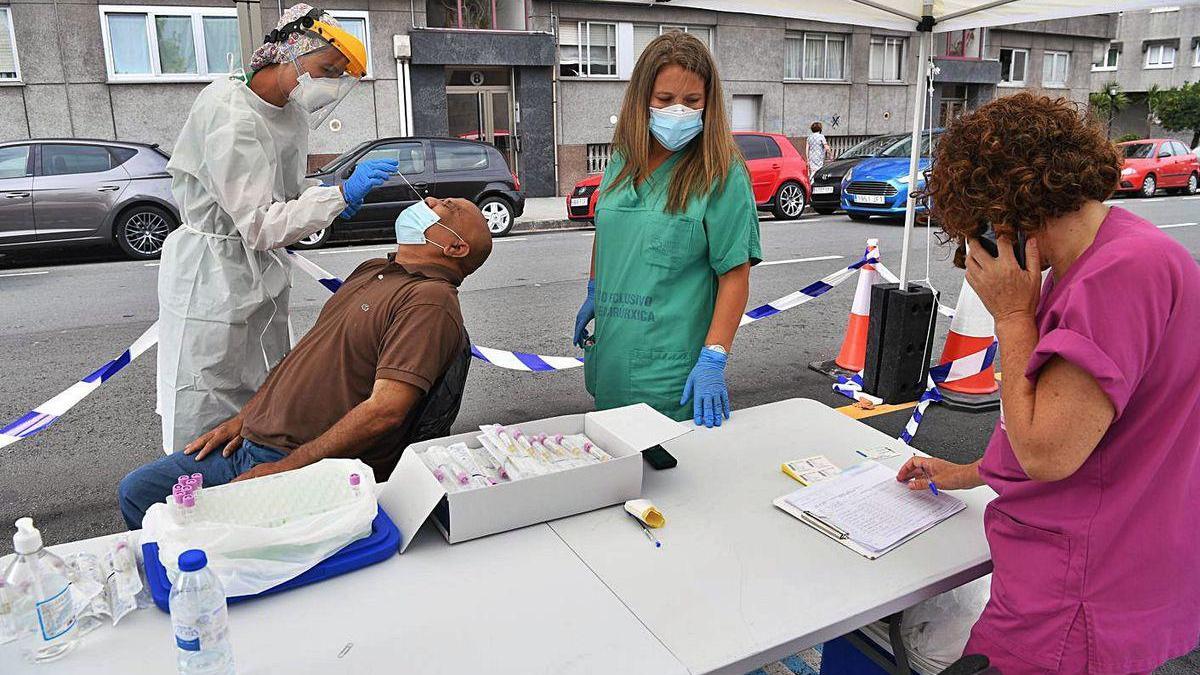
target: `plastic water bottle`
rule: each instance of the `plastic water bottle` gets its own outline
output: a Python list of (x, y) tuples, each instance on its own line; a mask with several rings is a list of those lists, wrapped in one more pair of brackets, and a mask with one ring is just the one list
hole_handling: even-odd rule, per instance
[(228, 629), (228, 617), (225, 595), (218, 578), (207, 566), (207, 560), (203, 551), (194, 549), (183, 552), (178, 559), (180, 572), (173, 584), (169, 599), (170, 614), (177, 648), (177, 667), (179, 675), (232, 675), (235, 671)]
[(41, 534), (34, 526), (31, 518), (21, 518), (16, 521), (17, 532), (12, 539), (17, 556), (4, 575), (5, 590), (11, 604), (12, 618), (15, 624), (22, 654), (31, 661), (40, 662), (52, 660), (63, 655), (74, 645), (76, 613), (69, 585), (68, 568), (61, 558), (44, 549)]

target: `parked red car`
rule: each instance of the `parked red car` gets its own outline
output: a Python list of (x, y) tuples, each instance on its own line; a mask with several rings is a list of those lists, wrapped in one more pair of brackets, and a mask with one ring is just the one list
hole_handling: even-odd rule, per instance
[(1200, 188), (1200, 160), (1181, 142), (1169, 139), (1146, 139), (1117, 144), (1125, 159), (1117, 190), (1119, 192), (1136, 192), (1145, 197), (1153, 196), (1159, 188), (1175, 189), (1187, 194), (1196, 194)]
[[(772, 212), (777, 219), (794, 219), (799, 217), (808, 203), (811, 192), (809, 172), (804, 158), (785, 135), (754, 132), (734, 132), (734, 138), (748, 166), (756, 204), (759, 210)], [(591, 175), (579, 181), (566, 199), (568, 218), (573, 221), (593, 221), (601, 175)]]

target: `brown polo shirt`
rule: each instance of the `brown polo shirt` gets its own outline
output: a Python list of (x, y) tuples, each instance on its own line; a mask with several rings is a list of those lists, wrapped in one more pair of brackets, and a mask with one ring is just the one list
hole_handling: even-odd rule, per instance
[[(390, 253), (387, 259), (372, 259), (359, 266), (325, 305), (313, 327), (269, 375), (256, 399), (244, 409), (243, 436), (257, 444), (289, 451), (317, 438), (347, 413), (370, 396), (376, 378), (408, 382), (426, 394), (456, 356), (465, 348), (462, 316), (456, 289), (462, 279), (450, 270), (431, 265), (400, 265)], [(416, 421), (409, 418), (404, 426), (372, 447), (362, 449), (357, 457), (372, 467), (378, 477), (391, 473), (406, 443), (407, 431)]]

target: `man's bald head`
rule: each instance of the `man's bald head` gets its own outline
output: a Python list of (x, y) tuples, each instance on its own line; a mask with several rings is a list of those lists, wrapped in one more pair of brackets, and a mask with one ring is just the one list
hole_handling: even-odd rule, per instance
[(482, 266), (492, 251), (492, 238), (484, 216), (476, 205), (467, 199), (451, 198), (442, 199), (427, 197), (424, 202), (439, 216), (439, 222), (443, 227), (433, 226), (426, 231), (425, 236), (431, 242), (442, 249), (443, 261), (457, 264), (464, 278)]

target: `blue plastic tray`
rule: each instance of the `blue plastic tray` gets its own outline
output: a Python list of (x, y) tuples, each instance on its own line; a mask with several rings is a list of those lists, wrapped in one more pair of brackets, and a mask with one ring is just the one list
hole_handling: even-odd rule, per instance
[[(397, 554), (402, 536), (399, 530), (384, 511), (380, 508), (368, 536), (351, 543), (328, 558), (296, 577), (255, 595), (235, 596), (227, 599), (227, 604), (234, 604), (317, 582), (377, 563)], [(159, 559), (159, 549), (155, 542), (149, 542), (142, 545), (145, 571), (153, 600), (160, 610), (169, 613), (169, 597), (171, 585), (166, 572)]]

